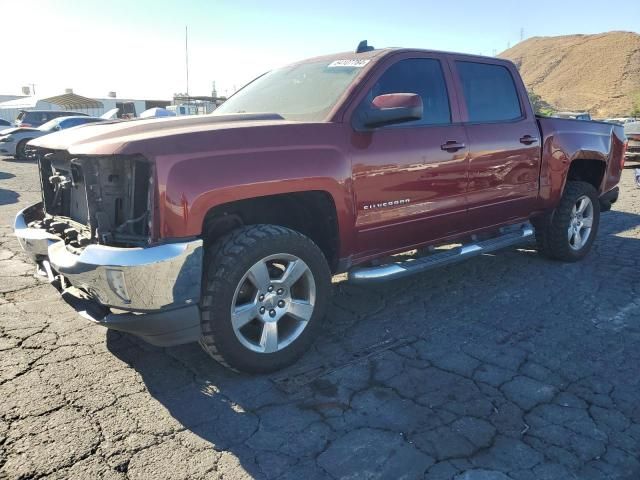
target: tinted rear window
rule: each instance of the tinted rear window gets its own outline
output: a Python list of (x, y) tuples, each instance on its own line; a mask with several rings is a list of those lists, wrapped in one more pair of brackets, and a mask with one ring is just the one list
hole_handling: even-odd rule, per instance
[(508, 69), (503, 66), (471, 62), (458, 61), (456, 63), (462, 86), (470, 122), (493, 122), (513, 120), (521, 117), (522, 113), (515, 83)]
[(48, 116), (49, 120), (61, 117), (75, 115), (75, 113), (71, 112), (59, 112), (55, 111), (53, 112), (48, 112), (47, 114), (47, 118)]
[(45, 123), (50, 119), (46, 112), (41, 112), (29, 111), (31, 112), (26, 112), (25, 116), (21, 120), (24, 122), (29, 123), (40, 124)]

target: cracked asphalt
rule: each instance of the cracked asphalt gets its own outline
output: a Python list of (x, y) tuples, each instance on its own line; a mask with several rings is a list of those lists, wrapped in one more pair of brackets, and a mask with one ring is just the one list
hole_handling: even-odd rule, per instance
[(0, 158), (0, 478), (7, 479), (239, 479), (243, 478), (286, 479), (362, 478), (487, 480), (602, 479), (639, 479), (640, 470), (640, 190), (633, 188), (632, 169), (624, 171), (621, 200), (604, 216), (593, 253), (580, 263), (564, 264), (543, 259), (530, 247), (508, 250), (393, 283), (357, 287), (338, 282), (325, 330), (310, 353), (293, 367), (269, 376), (244, 376), (227, 371), (208, 358), (197, 345), (160, 349), (127, 335), (106, 331), (77, 316), (49, 285), (37, 280), (12, 234), (11, 223), (16, 210), (40, 199), (36, 167), (32, 163)]

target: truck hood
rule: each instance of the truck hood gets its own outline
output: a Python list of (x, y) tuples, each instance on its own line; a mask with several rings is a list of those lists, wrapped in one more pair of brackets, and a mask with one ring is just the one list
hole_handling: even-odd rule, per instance
[(252, 126), (291, 123), (284, 120), (279, 114), (230, 114), (228, 115), (208, 115), (184, 117), (176, 117), (110, 122), (103, 122), (95, 124), (89, 124), (71, 129), (54, 133), (31, 142), (32, 146), (55, 150), (65, 150), (74, 155), (106, 155), (136, 153), (142, 153), (146, 150), (143, 145), (151, 140), (188, 134), (233, 128), (242, 128)]

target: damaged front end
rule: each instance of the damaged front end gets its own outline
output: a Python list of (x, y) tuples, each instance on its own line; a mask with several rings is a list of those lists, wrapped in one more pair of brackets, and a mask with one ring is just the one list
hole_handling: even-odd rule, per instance
[(14, 230), (24, 250), (32, 255), (40, 270), (61, 292), (66, 300), (84, 316), (106, 327), (135, 334), (155, 345), (173, 345), (197, 340), (199, 336), (199, 303), (202, 269), (202, 239), (165, 243), (153, 241), (153, 211), (156, 188), (154, 184), (154, 165), (141, 156), (104, 156), (96, 157), (72, 156), (64, 151), (52, 151), (39, 148), (33, 153), (39, 164), (43, 202), (22, 210), (16, 217)]
[(151, 240), (153, 202), (154, 198), (153, 165), (142, 157), (73, 157), (65, 152), (48, 152), (38, 157), (45, 215), (41, 224), (36, 226), (61, 237), (70, 249), (78, 251), (92, 243), (121, 247), (141, 247), (149, 244)]

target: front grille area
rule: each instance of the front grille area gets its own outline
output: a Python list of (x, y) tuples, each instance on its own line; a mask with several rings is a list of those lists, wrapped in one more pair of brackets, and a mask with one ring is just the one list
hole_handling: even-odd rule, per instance
[(64, 151), (34, 149), (29, 154), (38, 161), (43, 195), (45, 218), (41, 227), (62, 237), (71, 248), (82, 248), (88, 244), (93, 243), (116, 246), (145, 246), (149, 241), (152, 216), (153, 190), (153, 165), (141, 156), (105, 156), (95, 157), (73, 156)]

